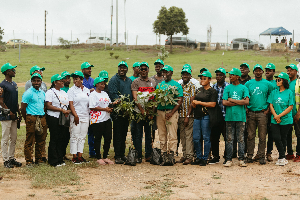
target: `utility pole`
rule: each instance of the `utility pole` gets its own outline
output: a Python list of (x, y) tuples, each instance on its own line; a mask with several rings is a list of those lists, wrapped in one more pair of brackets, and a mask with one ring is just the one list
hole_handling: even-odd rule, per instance
[(46, 47), (46, 16), (48, 13), (45, 9), (45, 49)]
[(112, 42), (112, 26), (113, 12), (113, 0), (111, 0), (111, 27), (110, 40), (110, 45), (111, 47), (113, 43)]
[(116, 0), (116, 46), (118, 46), (118, 0)]
[(126, 36), (126, 11), (125, 13), (126, 0), (124, 0), (124, 13), (125, 27), (125, 35), (124, 33), (125, 37), (125, 46), (127, 44), (126, 41), (127, 37)]

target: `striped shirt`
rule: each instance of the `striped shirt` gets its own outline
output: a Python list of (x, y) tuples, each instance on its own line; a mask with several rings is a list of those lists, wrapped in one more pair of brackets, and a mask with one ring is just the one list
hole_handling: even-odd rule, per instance
[(223, 106), (223, 100), (222, 100), (225, 87), (229, 85), (229, 83), (225, 81), (221, 87), (220, 88), (216, 82), (213, 86), (213, 88), (217, 91), (218, 95), (218, 104), (220, 107), (222, 111), (224, 119), (225, 117), (226, 112), (226, 108), (227, 107)]
[[(182, 83), (181, 85), (183, 89), (183, 102), (179, 110), (179, 117), (186, 117), (188, 115), (188, 111), (191, 103), (190, 98), (195, 96), (195, 90), (196, 92), (195, 86), (191, 81), (185, 85)], [(191, 112), (190, 117), (193, 117), (193, 113), (192, 114)]]

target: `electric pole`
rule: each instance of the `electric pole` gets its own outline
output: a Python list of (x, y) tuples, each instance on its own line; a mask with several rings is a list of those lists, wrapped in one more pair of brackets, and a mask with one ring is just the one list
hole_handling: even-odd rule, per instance
[(116, 46), (118, 46), (118, 0), (116, 0)]
[(45, 49), (46, 47), (46, 16), (48, 13), (45, 9)]
[(125, 26), (125, 35), (124, 33), (125, 37), (125, 45), (127, 44), (126, 41), (127, 41), (126, 38), (127, 40), (126, 29), (126, 15), (125, 8), (126, 0), (124, 0), (124, 12)]
[(110, 40), (110, 45), (111, 47), (113, 43), (112, 42), (112, 26), (113, 12), (113, 0), (111, 0), (111, 27)]

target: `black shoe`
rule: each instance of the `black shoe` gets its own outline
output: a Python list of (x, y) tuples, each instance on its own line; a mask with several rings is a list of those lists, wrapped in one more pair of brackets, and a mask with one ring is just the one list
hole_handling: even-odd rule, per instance
[(116, 158), (115, 160), (115, 164), (124, 164), (124, 161), (120, 158)]
[(127, 161), (127, 157), (125, 156), (121, 157), (121, 161), (122, 159), (125, 163)]
[(20, 167), (22, 166), (22, 163), (18, 162), (17, 162), (15, 158), (11, 159), (10, 158), (10, 162), (13, 166)]
[(212, 165), (213, 164), (219, 163), (219, 159), (218, 158), (215, 158), (211, 159), (209, 162), (208, 160), (208, 164)]
[(206, 166), (207, 165), (207, 161), (202, 159), (200, 160), (200, 164), (198, 165), (202, 166)]
[(202, 160), (198, 158), (193, 162), (192, 161), (191, 165), (199, 165), (201, 161)]
[(260, 166), (261, 165), (265, 165), (266, 163), (265, 158), (263, 157), (259, 159)]
[(47, 163), (47, 158), (46, 157), (42, 157), (42, 161), (45, 163)]
[(7, 168), (14, 168), (14, 166), (10, 161), (10, 160), (4, 162), (4, 167)]
[(138, 158), (136, 163), (140, 163), (138, 164), (142, 163), (142, 158)]
[[(81, 163), (89, 163), (89, 161), (88, 161), (82, 157), (80, 157), (78, 158)], [(64, 162), (63, 161), (63, 163), (64, 163)]]
[(254, 161), (251, 157), (247, 157), (246, 159), (246, 163), (253, 163)]
[(96, 155), (90, 155), (89, 158), (96, 158)]
[(65, 156), (64, 156), (63, 160), (66, 161), (72, 161), (70, 159)]

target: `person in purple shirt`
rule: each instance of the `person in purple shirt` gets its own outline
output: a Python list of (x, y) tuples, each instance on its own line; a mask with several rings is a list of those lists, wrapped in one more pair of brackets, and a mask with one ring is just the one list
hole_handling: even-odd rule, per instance
[[(90, 90), (90, 92), (92, 92), (96, 89), (95, 88), (93, 84), (94, 84), (94, 80), (91, 76), (92, 69), (90, 68), (95, 67), (87, 62), (85, 62), (81, 64), (81, 69), (84, 76), (83, 83), (84, 86)], [(96, 154), (94, 144), (94, 139), (95, 141), (94, 135), (92, 131), (93, 130), (89, 128), (88, 131), (88, 136), (89, 152), (90, 158), (96, 158)]]

